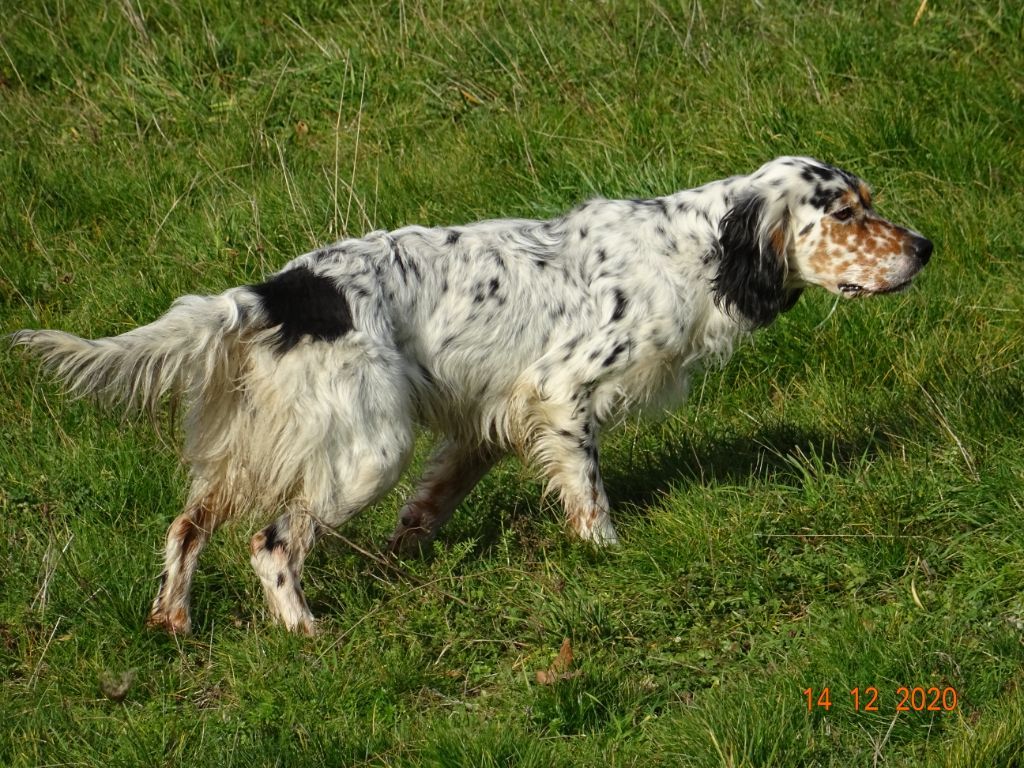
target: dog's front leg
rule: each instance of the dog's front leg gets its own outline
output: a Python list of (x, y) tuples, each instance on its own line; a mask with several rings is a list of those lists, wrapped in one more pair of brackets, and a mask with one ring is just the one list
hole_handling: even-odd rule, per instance
[(534, 420), (533, 443), (529, 451), (542, 467), (549, 483), (549, 489), (558, 491), (571, 529), (582, 539), (599, 546), (618, 544), (618, 538), (609, 513), (609, 504), (599, 470), (596, 425), (591, 413), (589, 399), (563, 405), (547, 402), (540, 406)]

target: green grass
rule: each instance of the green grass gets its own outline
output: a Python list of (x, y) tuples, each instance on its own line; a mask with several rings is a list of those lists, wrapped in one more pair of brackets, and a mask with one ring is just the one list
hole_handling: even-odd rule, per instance
[[(1018, 2), (932, 3), (914, 26), (917, 3), (425, 2), (132, 2), (97, 4), (24, 0), (0, 17), (0, 329), (53, 326), (89, 336), (114, 334), (156, 317), (175, 296), (254, 281), (295, 255), (333, 238), (410, 223), (446, 224), (493, 216), (550, 216), (589, 196), (652, 196), (751, 169), (778, 153), (815, 154), (872, 181), (881, 211), (930, 235), (937, 255), (908, 294), (839, 305), (815, 293), (694, 387), (690, 403), (661, 422), (630, 422), (604, 440), (603, 465), (623, 546), (598, 554), (569, 541), (533, 473), (507, 461), (484, 480), (442, 535), (433, 559), (405, 564), (416, 580), (396, 577), (332, 540), (312, 557), (306, 583), (322, 634), (297, 639), (268, 624), (247, 555), (248, 526), (226, 531), (206, 552), (195, 592), (195, 637), (179, 640), (144, 630), (165, 528), (182, 503), (184, 479), (169, 435), (64, 398), (20, 354), (0, 354), (0, 765), (791, 766), (1009, 766), (1024, 763), (1024, 394), (1021, 265), (1024, 219), (1024, 11)], [(955, 686), (960, 704), (954, 713), (895, 713), (897, 686)], [(344, 531), (359, 546), (375, 550), (386, 536), (408, 477), (391, 498)], [(564, 636), (571, 638), (577, 675), (545, 687), (534, 676), (551, 665)], [(854, 712), (848, 689), (878, 687), (879, 712)], [(833, 708), (807, 713), (802, 689), (831, 687)], [(122, 702), (105, 681), (134, 673)]]

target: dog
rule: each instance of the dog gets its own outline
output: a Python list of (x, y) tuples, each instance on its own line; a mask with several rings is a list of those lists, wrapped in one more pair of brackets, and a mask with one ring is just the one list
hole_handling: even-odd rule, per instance
[(54, 330), (19, 331), (12, 340), (36, 353), (67, 389), (155, 413), (167, 394), (184, 404), (184, 456), (192, 482), (184, 509), (168, 528), (163, 571), (147, 623), (178, 634), (191, 631), (189, 595), (199, 553), (219, 524), (251, 514), (280, 515), (251, 539), (251, 562), (264, 588), (270, 613), (290, 630), (313, 633), (315, 624), (300, 583), (304, 559), (321, 531), (341, 525), (392, 489), (410, 460), (417, 427), (435, 432), (439, 442), (415, 491), (402, 507), (389, 547), (406, 554), (428, 546), (453, 511), (495, 462), (511, 452), (540, 468), (550, 489), (558, 493), (572, 532), (597, 546), (618, 542), (598, 465), (598, 430), (628, 410), (682, 400), (691, 375), (702, 365), (725, 362), (738, 340), (790, 309), (809, 285), (849, 298), (890, 293), (906, 288), (932, 255), (933, 243), (915, 231), (889, 222), (874, 211), (869, 187), (855, 175), (810, 158), (781, 156), (754, 172), (649, 200), (591, 200), (552, 220), (497, 219), (461, 226), (376, 231), (299, 256), (262, 283), (233, 288), (217, 296), (184, 296), (155, 322), (114, 337), (89, 340)]

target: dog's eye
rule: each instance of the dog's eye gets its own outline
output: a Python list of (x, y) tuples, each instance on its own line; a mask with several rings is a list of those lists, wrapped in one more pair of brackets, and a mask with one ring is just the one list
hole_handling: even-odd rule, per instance
[(834, 212), (832, 215), (837, 219), (841, 221), (847, 221), (852, 218), (854, 212), (852, 207), (847, 206)]

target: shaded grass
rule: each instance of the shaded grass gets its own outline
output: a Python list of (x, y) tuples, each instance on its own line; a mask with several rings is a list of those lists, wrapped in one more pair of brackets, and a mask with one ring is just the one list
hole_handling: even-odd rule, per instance
[[(437, 765), (1016, 765), (1024, 747), (1020, 692), (1024, 559), (1020, 266), (1024, 12), (1010, 3), (932, 5), (913, 27), (914, 4), (601, 3), (560, 6), (456, 2), (217, 4), (184, 1), (150, 6), (23, 3), (0, 20), (0, 331), (49, 326), (93, 336), (116, 333), (157, 316), (175, 296), (256, 280), (292, 256), (331, 238), (414, 222), (438, 224), (492, 216), (549, 216), (591, 195), (650, 196), (751, 169), (777, 153), (817, 154), (871, 179), (881, 211), (930, 235), (937, 253), (912, 293), (843, 305), (813, 293), (717, 372), (696, 381), (690, 404), (659, 423), (629, 421), (605, 440), (602, 460), (624, 546), (596, 554), (569, 542), (533, 474), (508, 461), (484, 480), (443, 534), (433, 559), (404, 565), (430, 588), (396, 577), (329, 540), (311, 560), (307, 584), (323, 633), (310, 641), (268, 627), (246, 560), (245, 525), (212, 544), (195, 588), (196, 637), (179, 641), (142, 630), (164, 531), (182, 499), (183, 478), (170, 437), (65, 400), (15, 355), (0, 359), (0, 668), (3, 765), (185, 763)], [(961, 701), (956, 713), (895, 713), (898, 686), (954, 685)], [(409, 480), (344, 533), (363, 547), (376, 547)], [(533, 676), (550, 665), (564, 636), (572, 640), (579, 675), (547, 687)], [(880, 712), (854, 712), (848, 689), (877, 686)], [(831, 687), (834, 708), (807, 713), (802, 689)], [(108, 699), (102, 681), (135, 671), (123, 703)]]

